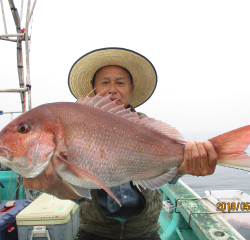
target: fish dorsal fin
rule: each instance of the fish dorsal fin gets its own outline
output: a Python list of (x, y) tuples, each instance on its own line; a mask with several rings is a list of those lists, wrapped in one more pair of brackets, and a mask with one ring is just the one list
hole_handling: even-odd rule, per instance
[(101, 92), (100, 93), (96, 95), (93, 97), (89, 97), (90, 92), (86, 97), (82, 98), (79, 98), (76, 103), (78, 104), (91, 106), (102, 110), (116, 115), (129, 120), (138, 124), (154, 130), (161, 133), (178, 142), (186, 143), (186, 142), (181, 134), (174, 128), (168, 124), (165, 123), (159, 120), (156, 120), (152, 118), (148, 118), (147, 116), (143, 117), (140, 117), (136, 112), (132, 112), (129, 108), (125, 109), (123, 105), (117, 105), (115, 102), (117, 101), (112, 101), (108, 98), (111, 96), (109, 95), (105, 97), (100, 96)]

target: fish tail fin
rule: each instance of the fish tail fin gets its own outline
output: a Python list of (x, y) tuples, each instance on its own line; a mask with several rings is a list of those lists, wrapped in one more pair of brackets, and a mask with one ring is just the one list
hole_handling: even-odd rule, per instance
[(218, 136), (208, 140), (212, 143), (218, 155), (218, 159), (217, 164), (220, 165), (224, 166), (250, 170), (250, 156), (249, 156), (244, 152), (247, 148), (250, 143), (250, 125), (249, 125), (234, 130)]

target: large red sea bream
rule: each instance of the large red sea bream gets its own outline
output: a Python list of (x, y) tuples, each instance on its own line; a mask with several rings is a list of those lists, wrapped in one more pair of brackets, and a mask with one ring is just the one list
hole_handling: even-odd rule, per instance
[[(34, 178), (44, 171), (50, 161), (58, 175), (67, 181), (75, 192), (82, 196), (90, 198), (90, 189), (104, 189), (117, 200), (108, 187), (118, 186), (130, 181), (145, 188), (157, 189), (161, 187), (173, 178), (184, 159), (184, 152), (185, 142), (179, 132), (168, 124), (146, 117), (140, 118), (136, 113), (117, 105), (107, 97), (97, 96), (91, 98), (87, 97), (80, 99), (75, 103), (68, 103), (64, 102), (41, 105), (21, 115), (6, 126), (0, 133), (0, 162), (27, 178)], [(214, 146), (219, 158), (218, 165), (246, 168), (250, 167), (250, 157), (246, 155), (244, 151), (250, 142), (250, 125), (224, 134), (209, 140)]]

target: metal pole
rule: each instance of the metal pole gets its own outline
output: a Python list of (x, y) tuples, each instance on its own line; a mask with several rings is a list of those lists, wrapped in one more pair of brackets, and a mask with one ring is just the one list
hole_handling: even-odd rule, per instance
[(22, 21), (23, 11), (23, 0), (22, 0), (21, 5), (21, 12), (20, 21)]
[(3, 3), (2, 0), (0, 0), (1, 4), (2, 13), (4, 26), (5, 32), (6, 35), (7, 33), (7, 27), (5, 18), (4, 9)]
[(24, 37), (24, 33), (20, 33), (16, 34), (8, 34), (0, 35), (0, 37)]
[(37, 0), (35, 0), (32, 7), (31, 11), (29, 15), (28, 24), (29, 24), (34, 11), (34, 10)]
[(6, 114), (10, 114), (10, 119), (13, 120), (13, 113), (23, 113), (21, 112), (4, 112), (0, 111), (0, 115)]
[(28, 29), (30, 13), (30, 6), (31, 2), (32, 1), (28, 0), (27, 11), (26, 17), (25, 34), (25, 40), (26, 58), (26, 87), (28, 87), (28, 108), (30, 111), (31, 107), (31, 92), (30, 75), (29, 58), (29, 54), (28, 33)]
[(0, 40), (4, 40), (12, 42), (17, 42), (17, 40), (9, 39), (4, 37), (0, 37)]
[(23, 113), (19, 111), (20, 112), (4, 112), (1, 114), (5, 114), (18, 113)]
[(4, 89), (0, 90), (0, 92), (24, 92), (28, 91), (28, 88), (20, 88), (18, 89)]
[[(19, 84), (20, 88), (24, 88), (24, 82), (23, 65), (23, 61), (22, 46), (22, 42), (20, 37), (17, 37), (17, 66), (18, 70)], [(17, 33), (20, 33), (21, 28), (20, 24), (20, 20), (18, 12), (16, 8), (15, 7), (13, 0), (9, 0), (9, 3), (14, 20), (16, 27)], [(22, 107), (22, 111), (25, 112), (26, 110), (26, 93), (24, 92), (20, 92), (21, 101)]]

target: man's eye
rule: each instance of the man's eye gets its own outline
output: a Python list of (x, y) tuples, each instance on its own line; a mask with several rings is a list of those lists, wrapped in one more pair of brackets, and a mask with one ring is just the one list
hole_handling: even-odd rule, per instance
[(122, 82), (118, 82), (118, 85), (123, 85), (125, 83)]
[(103, 82), (104, 83), (101, 83), (105, 85), (109, 83), (107, 82)]

